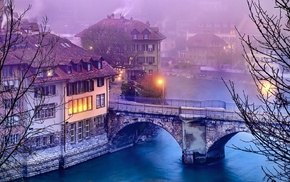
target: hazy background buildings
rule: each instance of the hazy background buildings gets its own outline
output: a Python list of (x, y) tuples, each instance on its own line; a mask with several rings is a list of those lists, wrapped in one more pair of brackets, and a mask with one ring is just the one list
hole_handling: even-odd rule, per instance
[[(225, 57), (229, 58), (236, 57), (237, 62), (243, 62), (242, 53), (238, 36), (236, 32), (236, 28), (244, 33), (252, 35), (257, 35), (256, 27), (251, 23), (248, 17), (249, 12), (246, 1), (218, 0), (137, 0), (111, 0), (106, 2), (99, 0), (85, 0), (81, 1), (73, 0), (46, 1), (42, 0), (15, 0), (17, 10), (25, 9), (30, 3), (33, 7), (27, 14), (27, 18), (41, 23), (42, 17), (47, 16), (49, 20), (49, 26), (52, 32), (59, 35), (69, 37), (75, 43), (80, 45), (79, 41), (74, 35), (114, 13), (116, 18), (120, 18), (121, 15), (128, 19), (133, 18), (141, 21), (145, 23), (149, 21), (150, 25), (156, 27), (166, 36), (166, 40), (162, 40), (162, 56), (166, 62), (170, 62), (186, 63), (195, 62), (188, 46), (191, 43), (187, 42), (198, 33), (204, 33), (217, 36), (224, 40), (227, 45), (223, 47), (225, 51), (219, 56), (223, 61), (216, 60), (215, 62), (223, 62)], [(262, 2), (265, 7), (273, 7), (275, 3), (271, 0), (266, 0)], [(202, 55), (198, 55), (194, 58), (205, 57)], [(217, 43), (208, 45), (211, 46)], [(204, 49), (199, 47), (197, 49)]]

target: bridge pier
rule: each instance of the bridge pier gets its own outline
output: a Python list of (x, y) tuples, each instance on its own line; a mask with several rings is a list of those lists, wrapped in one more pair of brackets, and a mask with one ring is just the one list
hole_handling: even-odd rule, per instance
[(207, 162), (207, 158), (206, 155), (198, 153), (199, 152), (188, 151), (184, 150), (182, 156), (182, 160), (184, 164), (205, 164)]
[(182, 115), (181, 113), (180, 118), (182, 121), (182, 126), (183, 140), (182, 151), (183, 151), (182, 155), (182, 159), (183, 163), (188, 164), (204, 164), (218, 160), (224, 158), (225, 154), (224, 149), (224, 147), (218, 145), (214, 146), (209, 150), (207, 147), (207, 125), (204, 119), (204, 118), (198, 116), (190, 115)]

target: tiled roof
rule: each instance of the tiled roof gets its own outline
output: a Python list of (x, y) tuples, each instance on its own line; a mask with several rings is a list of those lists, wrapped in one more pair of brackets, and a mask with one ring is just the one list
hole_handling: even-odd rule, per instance
[(85, 62), (89, 61), (91, 58), (100, 60), (101, 56), (97, 56), (87, 51), (82, 48), (75, 45), (65, 38), (61, 38), (53, 34), (48, 33), (45, 37), (42, 43), (40, 45), (39, 38), (40, 35), (30, 35), (26, 37), (22, 42), (14, 46), (9, 54), (9, 58), (6, 60), (6, 64), (12, 64), (23, 63), (26, 59), (27, 63), (34, 55), (38, 48), (41, 52), (37, 58), (42, 60), (44, 55), (50, 55), (46, 60), (52, 60), (51, 64), (60, 65), (65, 65), (71, 62), (71, 61), (75, 62), (79, 62), (81, 59)]
[(224, 40), (217, 36), (213, 34), (199, 33), (191, 37), (187, 40), (187, 46), (190, 47), (202, 47), (206, 48), (213, 47), (222, 47), (227, 45), (227, 44)]
[[(35, 60), (33, 65), (36, 66), (43, 60), (45, 60), (45, 64), (43, 64), (43, 70), (47, 67), (54, 67), (54, 76), (48, 79), (50, 81), (63, 80), (74, 81), (86, 79), (116, 75), (116, 73), (112, 67), (100, 56), (97, 56), (87, 51), (82, 48), (75, 45), (68, 40), (49, 33), (45, 37), (42, 43), (39, 45), (39, 37), (42, 34), (34, 35), (30, 35), (25, 38), (21, 43), (14, 46), (9, 53), (5, 61), (5, 65), (11, 65), (26, 64), (32, 62), (30, 61), (35, 55), (35, 53), (38, 49), (39, 53)], [(82, 72), (79, 73), (74, 71), (70, 74), (67, 74), (65, 70), (61, 69), (62, 66), (72, 65), (76, 64), (90, 62), (92, 63), (96, 61), (102, 61), (103, 68), (99, 70), (93, 66), (91, 71), (86, 71), (86, 69), (82, 69)]]
[(81, 37), (81, 38), (98, 30), (103, 29), (101, 30), (113, 28), (117, 29), (117, 31), (123, 31), (129, 40), (130, 39), (131, 39), (132, 35), (131, 33), (135, 30), (137, 30), (141, 36), (143, 32), (147, 30), (150, 32), (149, 40), (161, 40), (165, 39), (165, 36), (161, 33), (157, 27), (150, 27), (150, 25), (137, 20), (129, 19), (123, 18), (125, 17), (119, 18), (115, 18), (111, 17), (102, 20), (86, 29), (76, 35), (76, 37)]

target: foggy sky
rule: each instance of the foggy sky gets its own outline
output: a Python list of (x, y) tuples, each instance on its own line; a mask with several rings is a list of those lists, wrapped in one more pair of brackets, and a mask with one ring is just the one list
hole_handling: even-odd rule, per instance
[[(21, 12), (30, 4), (32, 5), (32, 9), (28, 12), (26, 17), (30, 19), (37, 19), (37, 21), (41, 23), (42, 17), (47, 16), (49, 20), (50, 27), (53, 32), (62, 33), (70, 33), (75, 34), (87, 27), (94, 24), (107, 17), (110, 13), (115, 13), (115, 17), (119, 17), (121, 13), (126, 18), (132, 18), (137, 19), (143, 22), (149, 21), (152, 26), (157, 26), (161, 29), (166, 28), (174, 29), (176, 21), (181, 20), (189, 20), (194, 19), (196, 15), (200, 13), (200, 4), (209, 1), (221, 1), (225, 10), (228, 10), (232, 13), (239, 13), (247, 11), (245, 0), (106, 0), (108, 1), (100, 0), (59, 0), (55, 1), (43, 0), (15, 0), (16, 10)], [(273, 0), (266, 0), (271, 1)]]

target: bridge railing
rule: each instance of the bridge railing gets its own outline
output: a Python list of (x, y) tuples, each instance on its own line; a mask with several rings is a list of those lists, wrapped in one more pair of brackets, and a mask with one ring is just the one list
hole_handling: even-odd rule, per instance
[(223, 101), (219, 100), (209, 100), (201, 101), (191, 100), (171, 99), (150, 98), (144, 97), (139, 97), (119, 96), (121, 97), (116, 97), (115, 96), (114, 101), (131, 101), (139, 103), (153, 104), (158, 105), (162, 105), (182, 107), (187, 107), (206, 108), (222, 108), (227, 110), (238, 111), (238, 110), (235, 104), (233, 103), (227, 103)]
[(167, 105), (161, 105), (142, 103), (133, 102), (125, 101), (110, 101), (109, 105), (110, 109), (121, 111), (140, 113), (157, 114), (168, 115), (181, 116), (187, 118), (209, 118), (220, 119), (237, 120), (241, 120), (240, 116), (234, 111), (230, 111), (223, 108), (217, 107), (206, 107), (208, 108), (192, 107), (175, 106)]

